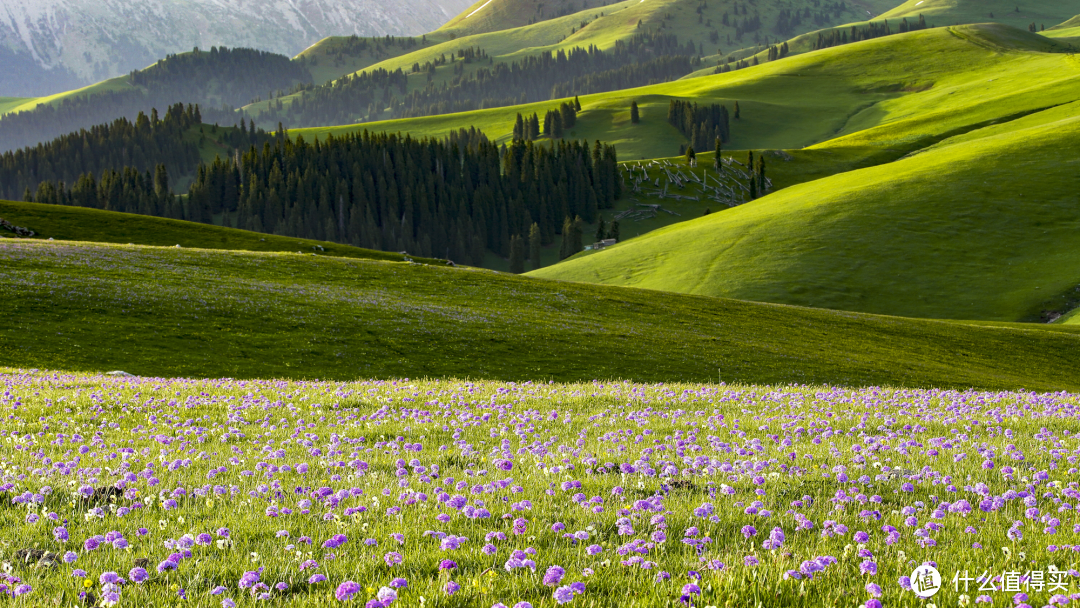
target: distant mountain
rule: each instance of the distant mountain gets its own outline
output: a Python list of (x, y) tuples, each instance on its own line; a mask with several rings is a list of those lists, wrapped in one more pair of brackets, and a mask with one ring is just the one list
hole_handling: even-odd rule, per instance
[(374, 0), (0, 0), (0, 93), (4, 96), (35, 96), (51, 94), (146, 67), (167, 54), (215, 46), (258, 48), (292, 56), (328, 35), (377, 36), (419, 34), (434, 30), (469, 6), (471, 0), (408, 0), (389, 2)]

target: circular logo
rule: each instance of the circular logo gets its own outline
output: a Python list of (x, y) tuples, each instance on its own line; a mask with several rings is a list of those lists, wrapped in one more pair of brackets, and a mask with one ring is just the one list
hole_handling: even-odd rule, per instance
[(940, 592), (942, 580), (941, 576), (936, 568), (927, 564), (918, 567), (911, 573), (910, 582), (911, 589), (919, 598), (929, 598)]

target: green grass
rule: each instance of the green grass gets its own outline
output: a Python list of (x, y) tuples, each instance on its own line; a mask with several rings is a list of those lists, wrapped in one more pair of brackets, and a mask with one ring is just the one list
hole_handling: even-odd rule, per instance
[[(351, 41), (349, 37), (329, 37), (321, 40), (296, 56), (293, 60), (303, 60), (317, 85), (340, 78), (347, 74), (351, 74), (405, 53), (406, 49), (395, 44), (376, 47), (376, 42), (384, 42), (383, 38), (367, 38), (370, 46), (364, 51), (356, 53), (350, 51), (348, 47)], [(446, 39), (446, 35), (428, 35), (427, 46)], [(422, 43), (420, 37), (413, 38), (418, 44)], [(409, 38), (407, 37), (396, 37), (396, 41)]]
[(720, 376), (727, 381), (1046, 389), (1080, 389), (1074, 370), (1080, 351), (1080, 335), (1042, 330), (987, 327), (829, 311), (609, 287), (545, 281), (480, 270), (306, 255), (9, 240), (0, 242), (0, 264), (4, 278), (0, 298), (6, 321), (0, 325), (0, 365), (88, 371), (122, 370), (147, 375), (354, 379), (360, 377), (454, 377), (554, 380), (629, 378), (647, 381), (706, 380)]
[(0, 116), (8, 113), (14, 109), (24, 105), (33, 101), (33, 98), (0, 97)]
[[(1067, 46), (1038, 35), (996, 24), (922, 31), (808, 53), (730, 73), (582, 97), (583, 112), (569, 138), (599, 139), (615, 144), (623, 160), (673, 156), (686, 139), (665, 120), (671, 98), (692, 99), (700, 103), (740, 104), (743, 119), (732, 123), (732, 141), (727, 145), (734, 149), (792, 149), (810, 146), (861, 130), (872, 140), (857, 145), (912, 151), (944, 133), (1075, 99), (1078, 92), (1070, 59), (1061, 53)], [(366, 130), (441, 136), (464, 125), (476, 126), (496, 141), (508, 141), (517, 112), (542, 114), (560, 102), (554, 101), (456, 114), (346, 126), (291, 130), (292, 135), (316, 136)], [(638, 101), (644, 121), (636, 126), (629, 122), (629, 103)]]
[[(0, 217), (15, 225), (29, 228), (38, 233), (37, 239), (54, 239), (62, 241), (85, 241), (105, 243), (191, 248), (264, 252), (280, 252), (314, 254), (324, 256), (393, 261), (403, 261), (402, 254), (370, 250), (333, 243), (278, 236), (177, 220), (75, 207), (18, 202), (0, 201)], [(5, 244), (14, 241), (10, 232), (0, 229), (0, 236)], [(446, 262), (415, 257), (416, 262), (442, 264)]]
[[(1014, 321), (1036, 319), (1041, 311), (1060, 309), (1080, 282), (1080, 257), (1070, 236), (1080, 224), (1080, 210), (1076, 206), (1076, 174), (1080, 164), (1080, 103), (1073, 103), (950, 138), (896, 162), (849, 172), (788, 188), (747, 205), (657, 231), (600, 252), (535, 272), (537, 276), (841, 309), (920, 317)], [(840, 149), (846, 139), (860, 140), (858, 134), (814, 149)]]
[[(952, 573), (973, 578), (983, 573), (1061, 570), (1029, 588), (1031, 606), (1060, 605), (1077, 590), (1071, 553), (1077, 468), (1073, 452), (1079, 400), (1075, 394), (985, 393), (807, 386), (595, 382), (568, 384), (409, 379), (340, 382), (110, 377), (49, 371), (0, 370), (9, 434), (1, 457), (10, 507), (0, 510), (8, 556), (29, 548), (77, 556), (71, 565), (9, 558), (7, 570), (33, 590), (10, 603), (15, 606), (76, 606), (80, 590), (104, 596), (106, 572), (132, 579), (121, 587), (121, 606), (287, 606), (301, 608), (362, 606), (398, 577), (395, 607), (484, 608), (527, 601), (537, 608), (558, 608), (552, 586), (542, 584), (548, 567), (566, 568), (562, 585), (582, 585), (569, 605), (593, 608), (655, 608), (679, 606), (684, 584), (696, 580), (694, 605), (769, 608), (855, 608), (873, 593), (888, 607), (929, 605), (897, 583), (919, 564), (933, 559), (944, 579), (933, 605), (967, 606), (980, 583), (951, 585)], [(648, 569), (617, 553), (630, 542), (650, 543)], [(89, 538), (123, 533), (125, 548), (85, 549)], [(121, 497), (85, 500), (79, 491), (106, 487), (122, 482)], [(173, 571), (155, 570), (173, 546), (191, 544)], [(534, 552), (536, 569), (504, 567), (513, 551)], [(818, 558), (822, 568), (810, 579), (794, 579), (801, 564)], [(1039, 518), (1026, 502), (1052, 522), (1042, 530), (1030, 522), (1016, 535), (1013, 522)], [(337, 601), (333, 592), (347, 580), (359, 588), (351, 601)], [(262, 579), (254, 593), (238, 586), (246, 571)], [(900, 531), (931, 522), (930, 539)], [(149, 559), (148, 575), (127, 576), (139, 559)], [(465, 537), (460, 547), (439, 544), (443, 534)], [(332, 549), (322, 545), (336, 533), (347, 541)], [(451, 579), (460, 587), (451, 597), (445, 589)], [(769, 535), (784, 545), (768, 549)]]
[(1080, 3), (1075, 0), (1046, 1), (1042, 0), (909, 0), (885, 13), (882, 17), (892, 20), (898, 20), (904, 17), (917, 19), (920, 14), (924, 15), (928, 22), (941, 26), (964, 24), (995, 22), (1025, 29), (1033, 22), (1040, 26), (1051, 27), (1077, 14), (1080, 10)]
[[(552, 14), (556, 7), (549, 3), (538, 4), (532, 0), (495, 0), (469, 19), (465, 17), (485, 4), (486, 0), (480, 0), (438, 31), (428, 35), (429, 41), (438, 43), (366, 66), (365, 70), (380, 69), (409, 71), (414, 63), (422, 64), (461, 49), (480, 46), (496, 62), (509, 62), (531, 55), (593, 45), (603, 49), (612, 49), (619, 40), (626, 40), (642, 31), (637, 25), (640, 21), (644, 30), (656, 29), (677, 35), (680, 43), (693, 42), (703, 56), (732, 52), (754, 43), (754, 34), (747, 34), (742, 41), (735, 38), (735, 25), (723, 26), (721, 20), (725, 12), (734, 17), (733, 1), (723, 0), (706, 3), (699, 24), (698, 0), (627, 0), (602, 7), (592, 0), (589, 8), (568, 15), (524, 26), (540, 7)], [(757, 34), (762, 42), (777, 40), (773, 28), (780, 10), (812, 7), (816, 4), (809, 0), (758, 0), (753, 9), (761, 16), (763, 27)], [(897, 0), (865, 0), (846, 4), (847, 10), (839, 15), (829, 15), (838, 24), (862, 18), (868, 8), (876, 14), (895, 5)], [(452, 64), (438, 69), (434, 84), (441, 85), (454, 77)], [(426, 74), (416, 74), (409, 77), (408, 91), (427, 86)], [(244, 110), (257, 114), (267, 106), (266, 101), (248, 106)], [(818, 28), (808, 19), (795, 30), (800, 33)], [(281, 97), (283, 104), (289, 105), (297, 96)], [(710, 41), (713, 31), (719, 36), (718, 43)], [(467, 70), (476, 70), (484, 64), (472, 64)], [(585, 28), (580, 27), (583, 22), (589, 22)]]

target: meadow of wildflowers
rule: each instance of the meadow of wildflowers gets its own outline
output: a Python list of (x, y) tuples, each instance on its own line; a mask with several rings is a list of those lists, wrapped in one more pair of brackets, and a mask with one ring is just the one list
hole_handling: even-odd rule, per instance
[[(347, 383), (119, 378), (11, 370), (0, 377), (3, 442), (0, 452), (0, 546), (5, 554), (0, 592), (15, 606), (394, 606), (513, 608), (568, 606), (1064, 606), (1078, 600), (1080, 534), (1078, 473), (1080, 396), (1055, 393), (609, 383), (566, 384), (396, 380)], [(926, 600), (916, 597), (912, 571), (925, 564), (940, 570), (941, 591)]]

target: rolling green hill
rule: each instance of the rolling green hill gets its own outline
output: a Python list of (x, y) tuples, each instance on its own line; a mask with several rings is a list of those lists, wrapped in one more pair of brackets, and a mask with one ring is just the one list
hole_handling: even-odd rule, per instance
[[(454, 79), (500, 63), (510, 63), (543, 54), (592, 47), (608, 51), (644, 32), (674, 34), (683, 47), (693, 45), (693, 56), (708, 56), (785, 39), (792, 35), (865, 18), (895, 5), (896, 0), (868, 0), (856, 2), (822, 2), (815, 0), (760, 0), (752, 6), (732, 0), (705, 2), (698, 0), (628, 0), (603, 6), (595, 0), (583, 3), (590, 8), (563, 15), (571, 7), (581, 9), (582, 2), (538, 3), (533, 0), (481, 0), (442, 29), (428, 36), (438, 43), (367, 66), (364, 72), (402, 70), (409, 75), (405, 93), (422, 90), (431, 84), (438, 87), (452, 83)], [(414, 66), (435, 62), (462, 51), (480, 48), (489, 60), (463, 66), (452, 63), (439, 66), (431, 76), (424, 71), (412, 73)], [(245, 111), (260, 116), (273, 106), (265, 101), (246, 106)], [(313, 93), (304, 92), (274, 100), (287, 107), (302, 97), (310, 99)], [(365, 102), (352, 120), (367, 118)], [(525, 25), (539, 16), (550, 17)], [(309, 121), (292, 127), (313, 126)], [(391, 94), (400, 97), (401, 93), (395, 89)]]
[(1048, 389), (1079, 389), (1073, 365), (1080, 352), (1080, 335), (1067, 331), (983, 326), (874, 316), (608, 287), (551, 282), (468, 269), (278, 253), (258, 253), (93, 244), (0, 240), (1, 292), (0, 365), (88, 371), (122, 370), (143, 375), (315, 378), (352, 379), (359, 377), (447, 377), (577, 380), (623, 378), (647, 381), (707, 380), (921, 386)]
[[(1039, 33), (1043, 35), (1054, 38), (1080, 38), (1080, 15)], [(1073, 40), (1068, 42), (1076, 43), (1077, 41)]]
[(902, 4), (884, 13), (882, 17), (887, 19), (898, 20), (902, 18), (917, 18), (919, 14), (925, 15), (926, 19), (940, 26), (992, 22), (1005, 24), (1024, 29), (1034, 22), (1039, 29), (1044, 26), (1048, 28), (1080, 13), (1080, 0), (908, 0)]
[(426, 46), (446, 39), (450, 36), (437, 34), (423, 37), (402, 37), (368, 38), (354, 36), (342, 37), (329, 37), (319, 41), (293, 58), (294, 61), (302, 62), (311, 74), (315, 84), (321, 84), (364, 69), (370, 66), (412, 51), (416, 48)]
[[(172, 247), (260, 252), (280, 252), (313, 254), (326, 256), (401, 262), (404, 257), (400, 254), (365, 249), (327, 242), (264, 234), (191, 222), (77, 207), (5, 201), (0, 200), (0, 217), (14, 225), (31, 229), (38, 234), (33, 240), (52, 239), (60, 241), (85, 241), (103, 243)], [(4, 238), (3, 243), (10, 244), (13, 234), (0, 228), (0, 238)], [(445, 261), (420, 258), (412, 258), (418, 263), (445, 264)]]
[[(908, 316), (1009, 321), (1038, 319), (1043, 311), (1067, 311), (1080, 281), (1080, 259), (1071, 236), (1080, 222), (1080, 210), (1075, 206), (1080, 159), (1080, 103), (1073, 102), (943, 140), (902, 160), (794, 186), (723, 213), (661, 229), (600, 252), (537, 271), (534, 276)], [(859, 133), (824, 144), (823, 149), (842, 146), (846, 140), (865, 141)], [(1071, 58), (1062, 58), (1061, 68), (1077, 72)]]
[[(742, 108), (742, 120), (732, 122), (732, 139), (728, 146), (734, 149), (789, 149), (809, 146), (857, 131), (880, 127), (862, 147), (893, 148), (904, 153), (918, 148), (920, 139), (937, 137), (950, 131), (1067, 101), (1076, 90), (1070, 60), (1055, 52), (1067, 50), (1065, 45), (1038, 35), (1000, 25), (978, 25), (913, 32), (804, 54), (733, 72), (670, 83), (581, 97), (583, 111), (569, 137), (602, 140), (616, 145), (623, 160), (672, 156), (687, 139), (666, 121), (670, 99), (690, 99), (699, 103), (723, 103), (731, 109), (737, 100)], [(462, 125), (477, 126), (495, 141), (509, 141), (516, 113), (543, 114), (558, 103), (544, 102), (506, 108), (358, 125), (291, 130), (291, 135), (317, 136), (366, 130), (441, 136)], [(641, 106), (642, 122), (631, 125), (628, 108), (633, 100)], [(1020, 94), (1016, 84), (1025, 83)]]
[(0, 116), (7, 113), (32, 101), (32, 98), (1, 97), (0, 98)]

